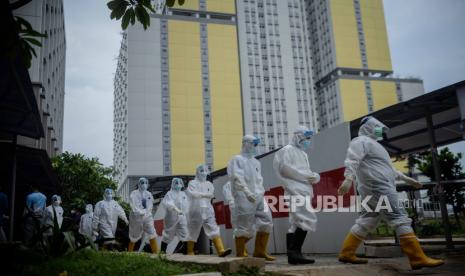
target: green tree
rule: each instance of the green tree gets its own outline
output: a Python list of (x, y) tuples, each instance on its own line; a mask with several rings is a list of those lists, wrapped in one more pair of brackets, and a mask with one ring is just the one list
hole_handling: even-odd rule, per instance
[(113, 178), (115, 171), (112, 167), (106, 167), (96, 158), (88, 158), (81, 154), (76, 154), (65, 152), (60, 155), (52, 158), (52, 165), (58, 176), (61, 186), (61, 195), (63, 203), (63, 207), (68, 213), (73, 207), (83, 211), (86, 204), (90, 203), (94, 205), (99, 201), (103, 199), (103, 193), (105, 188), (117, 189), (117, 185)]
[[(465, 174), (460, 161), (462, 157), (462, 153), (455, 154), (446, 147), (439, 151), (438, 156), (438, 160), (440, 168), (441, 180), (456, 180), (465, 178)], [(460, 227), (460, 220), (458, 215), (460, 212), (464, 212), (465, 194), (465, 187), (461, 185), (456, 185), (453, 184), (449, 185), (445, 185), (446, 203), (452, 205), (456, 222)], [(414, 158), (414, 163), (421, 172), (432, 180), (435, 180), (435, 175), (432, 160), (432, 156), (430, 152), (418, 154)]]

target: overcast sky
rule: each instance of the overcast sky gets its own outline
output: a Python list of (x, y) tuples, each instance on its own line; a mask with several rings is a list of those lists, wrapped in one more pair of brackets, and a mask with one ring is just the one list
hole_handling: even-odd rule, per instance
[[(121, 36), (119, 23), (108, 18), (110, 13), (106, 6), (107, 1), (83, 0), (64, 0), (66, 37), (67, 42), (65, 112), (64, 125), (64, 150), (83, 154), (89, 157), (97, 157), (106, 165), (112, 165), (113, 127), (113, 75), (115, 71)], [(384, 0), (385, 13), (392, 61), (395, 74), (402, 76), (415, 76), (424, 80), (425, 90), (428, 92), (455, 82), (465, 79), (465, 4), (464, 0)], [(465, 151), (465, 142), (452, 147), (457, 151)]]

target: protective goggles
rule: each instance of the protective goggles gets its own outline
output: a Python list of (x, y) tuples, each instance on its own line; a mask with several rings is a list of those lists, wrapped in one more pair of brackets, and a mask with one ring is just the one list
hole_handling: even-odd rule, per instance
[(254, 146), (258, 146), (260, 144), (261, 140), (259, 138), (255, 138), (252, 142), (252, 143)]
[(311, 130), (307, 130), (309, 131), (306, 131), (303, 133), (306, 138), (309, 138), (314, 135), (314, 132)]

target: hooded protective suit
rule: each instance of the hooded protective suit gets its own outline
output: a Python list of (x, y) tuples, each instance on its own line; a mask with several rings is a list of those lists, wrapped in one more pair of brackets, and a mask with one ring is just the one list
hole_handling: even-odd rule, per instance
[[(423, 267), (435, 267), (444, 264), (443, 260), (429, 258), (425, 255), (411, 226), (411, 220), (405, 211), (399, 203), (394, 179), (399, 178), (418, 189), (422, 184), (394, 169), (388, 153), (377, 141), (383, 138), (388, 130), (386, 126), (373, 117), (369, 116), (362, 119), (358, 137), (354, 138), (350, 143), (345, 162), (345, 179), (338, 191), (341, 195), (348, 191), (355, 179), (357, 183), (357, 190), (363, 199), (372, 196), (367, 205), (375, 212), (362, 211), (360, 216), (346, 237), (339, 255), (339, 261), (346, 263), (360, 264), (368, 261), (357, 258), (355, 254), (356, 249), (369, 232), (377, 226), (379, 219), (385, 220), (397, 232), (402, 250), (408, 256), (412, 269), (419, 269)], [(381, 196), (386, 196), (391, 210), (381, 209), (378, 213), (375, 209)]]
[(225, 199), (225, 203), (227, 203), (230, 211), (231, 220), (231, 224), (234, 230), (236, 223), (236, 208), (233, 195), (232, 194), (231, 187), (231, 183), (228, 181), (223, 187), (223, 195)]
[(92, 204), (87, 204), (85, 209), (86, 213), (81, 216), (80, 220), (79, 229), (79, 233), (85, 236), (92, 238), (94, 237), (93, 232), (92, 226), (93, 214), (93, 208)]
[[(287, 246), (288, 263), (293, 264), (309, 264), (314, 262), (314, 260), (305, 258), (302, 254), (301, 249), (306, 237), (308, 231), (316, 231), (317, 216), (307, 207), (311, 206), (311, 202), (313, 195), (313, 189), (312, 185), (318, 183), (320, 179), (319, 175), (311, 171), (306, 151), (310, 148), (313, 132), (304, 126), (299, 126), (294, 132), (291, 142), (287, 145), (279, 150), (275, 155), (273, 165), (275, 171), (280, 179), (284, 183), (285, 196), (289, 196), (290, 200), (289, 225), (289, 229), (286, 236)], [(298, 200), (300, 204), (296, 204)]]
[[(297, 196), (311, 204), (311, 200), (313, 196), (313, 189), (312, 184), (317, 184), (320, 179), (320, 175), (311, 171), (307, 155), (305, 151), (309, 145), (308, 142), (314, 132), (303, 126), (299, 126), (295, 131), (291, 142), (282, 148), (275, 154), (273, 166), (276, 173), (284, 185), (285, 195), (290, 196)], [(307, 208), (308, 204), (302, 206), (295, 206), (295, 212), (290, 212), (289, 217), (290, 227), (288, 233), (294, 233), (297, 227), (307, 231), (316, 231), (317, 216)]]
[(276, 260), (275, 258), (267, 254), (267, 249), (270, 232), (272, 228), (272, 218), (271, 213), (267, 207), (265, 210), (263, 179), (261, 173), (261, 165), (259, 161), (253, 157), (257, 154), (257, 146), (261, 143), (259, 139), (251, 135), (245, 135), (242, 140), (242, 147), (241, 154), (235, 156), (229, 161), (227, 170), (236, 208), (236, 220), (234, 232), (236, 248), (236, 257), (247, 257), (245, 245), (252, 237), (256, 228), (255, 247), (253, 256), (270, 261)]
[(177, 236), (179, 240), (185, 242), (188, 238), (188, 233), (186, 215), (188, 211), (188, 201), (186, 193), (182, 189), (184, 186), (182, 179), (178, 178), (173, 178), (171, 185), (171, 190), (166, 194), (161, 203), (165, 208), (166, 211), (164, 219), (164, 225), (162, 242), (168, 244)]
[[(52, 199), (52, 204), (46, 207), (46, 225), (48, 225), (52, 227), (54, 226), (54, 214), (53, 209), (55, 209), (55, 212), (59, 228), (62, 228), (61, 227), (63, 220), (64, 211), (62, 207), (60, 206), (62, 202), (61, 201), (61, 197), (57, 195), (53, 195), (51, 201)], [(46, 232), (50, 235), (52, 234), (52, 229), (50, 229)]]
[(384, 219), (396, 232), (399, 235), (413, 232), (411, 225), (412, 220), (408, 216), (404, 209), (398, 204), (398, 195), (395, 186), (395, 179), (400, 178), (405, 179), (406, 177), (400, 172), (394, 169), (389, 155), (385, 148), (376, 141), (382, 138), (378, 133), (381, 128), (385, 134), (388, 129), (385, 125), (373, 117), (367, 117), (359, 130), (358, 137), (354, 138), (351, 142), (348, 149), (345, 164), (346, 168), (344, 174), (347, 179), (356, 180), (357, 186), (357, 190), (360, 195), (362, 200), (368, 196), (372, 196), (371, 200), (367, 203), (369, 207), (374, 210), (378, 203), (380, 196), (386, 196), (392, 208), (392, 212), (382, 208), (381, 212), (367, 212), (364, 209), (351, 230), (352, 233), (361, 239), (364, 239), (370, 231), (375, 229), (380, 218)]
[(243, 144), (241, 154), (234, 156), (229, 162), (227, 169), (228, 174), (231, 184), (231, 191), (234, 198), (236, 209), (236, 226), (234, 230), (234, 236), (250, 238), (254, 236), (254, 224), (257, 231), (269, 233), (272, 228), (272, 222), (271, 211), (265, 210), (264, 201), (264, 192), (263, 179), (261, 173), (261, 164), (254, 156), (256, 153), (256, 137), (247, 134), (243, 139)]
[(130, 193), (130, 201), (131, 211), (129, 217), (129, 237), (130, 241), (134, 243), (141, 239), (144, 232), (146, 235), (149, 240), (155, 239), (156, 235), (154, 224), (154, 220), (152, 215), (153, 203), (153, 197), (151, 193), (147, 191), (148, 185), (148, 180), (143, 177), (139, 179), (138, 188)]
[(196, 178), (188, 183), (187, 194), (189, 198), (190, 205), (189, 206), (188, 226), (189, 232), (189, 238), (187, 244), (187, 255), (194, 255), (194, 242), (197, 241), (202, 226), (207, 237), (212, 240), (215, 248), (219, 257), (225, 257), (231, 253), (231, 249), (225, 248), (220, 236), (220, 231), (216, 221), (214, 212), (211, 200), (214, 196), (214, 188), (211, 182), (207, 181), (207, 177), (209, 173), (208, 167), (205, 165), (199, 165), (196, 170)]
[(189, 241), (197, 241), (202, 227), (203, 226), (206, 235), (211, 239), (220, 235), (220, 231), (216, 221), (213, 207), (210, 200), (214, 197), (214, 187), (211, 182), (207, 181), (208, 169), (205, 165), (199, 165), (196, 170), (196, 175), (195, 179), (190, 181), (187, 188), (186, 193), (189, 199), (188, 227), (189, 231)]
[(110, 239), (115, 237), (116, 228), (117, 228), (118, 217), (122, 219), (126, 224), (129, 224), (128, 220), (125, 213), (123, 209), (113, 198), (113, 189), (105, 189), (104, 196), (104, 200), (100, 201), (96, 204), (93, 216), (93, 220), (92, 227), (94, 231), (100, 234), (102, 238)]

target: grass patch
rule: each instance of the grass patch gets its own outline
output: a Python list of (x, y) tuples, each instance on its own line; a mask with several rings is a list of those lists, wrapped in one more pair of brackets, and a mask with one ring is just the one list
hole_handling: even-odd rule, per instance
[(212, 271), (212, 268), (198, 265), (173, 263), (161, 257), (154, 258), (147, 254), (136, 254), (109, 252), (98, 252), (91, 250), (82, 250), (65, 257), (49, 259), (39, 264), (25, 266), (22, 272), (23, 275), (57, 275), (65, 270), (68, 275), (156, 275), (174, 275)]

